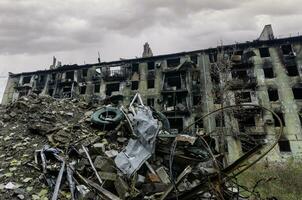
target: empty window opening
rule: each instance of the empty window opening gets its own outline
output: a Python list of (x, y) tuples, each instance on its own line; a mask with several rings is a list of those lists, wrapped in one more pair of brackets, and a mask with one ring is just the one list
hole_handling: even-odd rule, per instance
[(299, 74), (298, 70), (297, 65), (294, 65), (290, 66), (286, 66), (286, 68), (288, 76), (298, 76)]
[(53, 96), (54, 89), (48, 89), (48, 92), (49, 96)]
[(291, 152), (290, 142), (287, 140), (280, 140), (279, 142), (278, 140), (278, 144), (280, 152)]
[(147, 105), (153, 107), (154, 107), (154, 101), (155, 103), (154, 98), (147, 98)]
[(56, 74), (54, 73), (51, 74), (51, 79), (54, 80), (56, 79)]
[(253, 116), (243, 116), (245, 117), (238, 118), (238, 120), (239, 130), (243, 132), (245, 131), (244, 128), (247, 127), (255, 127), (256, 125), (255, 117)]
[(195, 123), (195, 128), (204, 128), (203, 121), (204, 120), (199, 118), (201, 117), (195, 117), (194, 121)]
[(120, 84), (118, 83), (114, 83), (110, 84), (107, 84), (106, 87), (106, 95), (111, 96), (112, 92), (120, 91), (119, 90)]
[(154, 70), (155, 68), (155, 63), (153, 62), (149, 62), (147, 63), (148, 69), (149, 70)]
[(131, 90), (138, 90), (139, 85), (139, 81), (132, 81), (131, 88)]
[(269, 48), (265, 47), (267, 48), (260, 48), (259, 47), (260, 57), (270, 57)]
[(31, 76), (27, 76), (23, 77), (23, 79), (22, 84), (26, 84), (30, 83), (31, 79)]
[(167, 66), (171, 68), (176, 67), (180, 64), (180, 58), (176, 58), (172, 59), (168, 59), (167, 62)]
[(170, 90), (175, 90), (180, 89), (182, 88), (182, 84), (181, 84), (182, 82), (181, 77), (180, 75), (176, 75), (174, 76), (167, 76), (165, 79), (165, 84), (164, 82), (165, 89)]
[(183, 130), (183, 118), (168, 118), (170, 124), (170, 128), (173, 129), (177, 129), (178, 131), (179, 132)]
[(80, 89), (80, 94), (85, 94), (86, 92), (86, 86), (81, 86)]
[(250, 92), (239, 92), (235, 94), (235, 96), (236, 104), (245, 103), (253, 102), (252, 101)]
[(66, 79), (68, 80), (71, 79), (69, 80), (74, 80), (74, 71), (68, 71), (70, 72), (66, 72)]
[(201, 105), (201, 96), (193, 96), (193, 105)]
[(289, 55), (293, 54), (293, 52), (292, 45), (290, 44), (285, 44), (287, 45), (282, 45), (281, 48), (283, 55)]
[(270, 102), (271, 101), (275, 101), (279, 100), (278, 90), (276, 89), (268, 89), (268, 94)]
[(39, 78), (39, 82), (42, 83), (45, 81), (46, 76), (44, 75), (40, 75)]
[(234, 55), (243, 55), (243, 50), (239, 50), (235, 52)]
[(132, 73), (139, 73), (139, 64), (137, 63), (133, 63), (132, 66)]
[(248, 77), (247, 70), (238, 70), (236, 71), (232, 71), (231, 74), (232, 72), (232, 77), (235, 79), (244, 79)]
[(100, 84), (95, 84), (94, 87), (94, 93), (99, 93), (100, 91)]
[[(280, 119), (283, 125), (284, 127), (285, 125), (285, 121), (283, 115), (284, 114), (280, 112), (276, 112), (277, 115)], [(275, 127), (280, 127), (281, 125), (278, 119), (274, 114), (273, 116), (275, 124)]]
[(216, 52), (214, 53), (210, 53), (209, 56), (210, 63), (214, 63), (217, 62), (217, 53)]
[(265, 78), (274, 78), (274, 73), (273, 68), (263, 68)]
[(215, 119), (216, 127), (225, 127), (225, 125), (224, 116), (221, 114), (219, 114), (215, 116)]
[(88, 69), (83, 69), (82, 71), (82, 75), (83, 77), (87, 77), (88, 71)]
[(295, 99), (302, 99), (302, 88), (300, 87), (294, 87), (293, 89), (292, 87), (293, 94)]
[(63, 93), (66, 93), (71, 92), (71, 87), (64, 87), (63, 89)]
[(147, 85), (148, 89), (154, 88), (155, 86), (155, 80), (153, 79), (151, 79), (147, 81)]
[(258, 144), (265, 139), (266, 136), (264, 135), (249, 135), (247, 136), (243, 136), (240, 138), (241, 146), (242, 150), (244, 153), (249, 151), (256, 147), (257, 145)]
[(191, 54), (190, 59), (193, 63), (197, 65), (198, 63), (198, 59), (197, 55), (192, 55)]

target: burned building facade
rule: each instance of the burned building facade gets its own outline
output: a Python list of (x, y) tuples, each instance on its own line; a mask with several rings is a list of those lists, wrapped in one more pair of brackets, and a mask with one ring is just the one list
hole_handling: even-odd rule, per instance
[[(272, 110), (280, 117), (284, 126), (284, 133), (277, 146), (266, 159), (273, 161), (292, 157), (297, 158), (302, 157), (302, 79), (302, 36), (275, 39), (270, 26), (266, 26), (261, 35), (256, 41), (222, 46), (215, 48), (164, 55), (154, 56), (148, 45), (144, 47), (145, 51), (142, 58), (131, 59), (109, 62), (101, 62), (94, 64), (53, 66), (48, 70), (15, 74), (10, 74), (2, 101), (4, 105), (14, 101), (22, 96), (32, 93), (51, 96), (55, 98), (80, 98), (90, 102), (97, 102), (107, 99), (115, 100), (125, 105), (129, 104), (135, 94), (139, 92), (146, 104), (163, 113), (169, 119), (171, 132), (176, 133), (183, 131), (201, 134), (216, 132), (225, 134), (223, 147), (228, 155), (228, 160), (233, 161), (253, 144), (249, 139), (267, 141), (273, 139), (282, 124), (270, 113), (254, 107), (244, 107), (241, 113), (226, 113), (214, 115), (207, 117), (185, 130), (183, 130), (204, 115), (222, 107), (242, 104), (247, 105), (259, 105)], [(241, 136), (248, 134), (248, 138)]]

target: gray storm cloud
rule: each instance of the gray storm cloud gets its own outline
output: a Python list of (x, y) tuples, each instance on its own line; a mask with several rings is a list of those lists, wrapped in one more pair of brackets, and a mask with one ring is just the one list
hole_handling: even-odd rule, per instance
[(214, 47), (221, 41), (226, 44), (256, 39), (265, 24), (272, 24), (276, 35), (283, 35), (296, 34), (301, 31), (299, 26), (302, 22), (301, 10), (298, 5), (301, 1), (295, 0), (252, 0), (236, 0), (114, 0), (110, 1), (106, 0), (54, 0), (50, 1), (42, 0), (0, 0), (0, 98), (5, 85), (3, 80), (9, 71), (16, 72), (29, 71), (46, 68), (50, 65), (52, 56), (55, 55), (66, 64), (78, 63), (79, 64), (96, 62), (97, 52), (100, 51), (103, 60), (110, 60), (141, 55), (143, 42), (149, 41), (154, 53), (158, 54)]

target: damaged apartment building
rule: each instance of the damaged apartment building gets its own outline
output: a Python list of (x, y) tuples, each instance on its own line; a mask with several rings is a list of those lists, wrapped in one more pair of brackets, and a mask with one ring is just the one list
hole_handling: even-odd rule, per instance
[[(30, 72), (15, 74), (10, 73), (3, 99), (2, 104), (8, 104), (23, 96), (33, 93), (51, 96), (55, 98), (79, 98), (94, 103), (105, 101), (128, 105), (136, 93), (140, 93), (145, 104), (152, 107), (165, 115), (170, 123), (170, 132), (177, 134), (202, 116), (222, 107), (240, 104), (249, 105), (259, 105), (272, 110), (280, 117), (284, 126), (284, 133), (277, 146), (269, 155), (267, 159), (273, 161), (292, 157), (297, 158), (302, 156), (302, 132), (301, 128), (302, 118), (302, 82), (301, 78), (302, 54), (302, 36), (275, 39), (270, 25), (266, 25), (260, 36), (257, 40), (195, 51), (153, 56), (149, 44), (145, 43), (143, 56), (139, 58), (107, 62), (99, 62), (95, 64), (75, 65), (57, 65), (55, 60), (49, 70)], [(268, 141), (273, 139), (281, 125), (272, 114), (255, 107), (246, 106), (238, 113), (212, 115), (207, 117), (185, 130), (189, 134), (196, 133), (200, 134), (227, 131), (223, 147), (230, 160), (234, 160), (254, 144), (250, 141)]]

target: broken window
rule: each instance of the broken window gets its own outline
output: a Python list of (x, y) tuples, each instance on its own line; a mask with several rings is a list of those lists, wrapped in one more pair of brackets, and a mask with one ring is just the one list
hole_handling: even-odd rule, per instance
[[(284, 127), (285, 125), (285, 121), (283, 115), (283, 113), (279, 112), (275, 112), (280, 119), (283, 125)], [(275, 124), (275, 127), (280, 127), (281, 125), (278, 119), (274, 114), (273, 116)]]
[(180, 63), (180, 58), (175, 58), (171, 59), (168, 59), (167, 62), (167, 66), (170, 68), (177, 67)]
[(147, 81), (147, 88), (150, 89), (155, 87), (155, 80), (153, 79), (151, 79)]
[(298, 76), (299, 74), (298, 70), (297, 65), (289, 65), (291, 66), (286, 66), (286, 68), (288, 76)]
[(131, 88), (131, 90), (138, 90), (139, 85), (139, 81), (132, 81)]
[(107, 84), (106, 87), (106, 95), (111, 96), (112, 92), (120, 91), (119, 90), (120, 84), (118, 83), (114, 83), (110, 84)]
[(251, 96), (250, 92), (238, 92), (235, 94), (235, 98), (236, 104), (247, 103), (252, 102)]
[(56, 74), (54, 73), (51, 74), (51, 79), (54, 80), (56, 79)]
[(294, 99), (302, 99), (302, 84), (296, 84), (292, 89), (294, 97)]
[(244, 79), (248, 77), (247, 70), (234, 70), (230, 73), (232, 73), (232, 77), (235, 79)]
[(195, 128), (204, 128), (203, 121), (204, 120), (199, 118), (201, 117), (195, 117), (195, 121), (194, 119), (195, 124)]
[(139, 64), (137, 63), (133, 63), (132, 66), (132, 73), (139, 73)]
[(66, 73), (66, 78), (64, 79), (68, 80), (72, 80), (73, 82), (74, 78), (74, 71), (69, 71), (67, 72)]
[(147, 98), (147, 105), (153, 107), (154, 107), (154, 101), (155, 103), (154, 98)]
[(48, 94), (51, 96), (53, 96), (54, 89), (48, 89)]
[(42, 83), (45, 81), (45, 77), (47, 76), (44, 75), (40, 75), (39, 78), (39, 82)]
[(198, 63), (198, 59), (197, 55), (192, 55), (191, 54), (190, 59), (193, 63), (197, 65)]
[(279, 142), (278, 140), (278, 144), (280, 152), (291, 152), (290, 142), (287, 140), (280, 140)]
[(30, 83), (31, 79), (31, 76), (25, 76), (24, 78), (23, 76), (22, 84), (26, 84)]
[(266, 48), (259, 48), (260, 56), (261, 57), (270, 57), (269, 48), (265, 47)]
[(285, 44), (287, 45), (282, 45), (281, 48), (283, 55), (288, 55), (293, 54), (292, 45), (290, 44)]
[(170, 124), (170, 128), (173, 129), (177, 129), (178, 131), (179, 132), (183, 130), (183, 118), (168, 118)]
[(193, 105), (195, 106), (196, 105), (200, 105), (201, 103), (201, 96), (193, 96)]
[(238, 118), (238, 122), (239, 130), (243, 132), (246, 130), (243, 128), (248, 127), (252, 127), (256, 126), (256, 124), (255, 117), (252, 115), (246, 115), (248, 116), (243, 116), (240, 118)]
[(263, 68), (265, 78), (274, 78), (274, 73), (273, 68)]
[(272, 88), (268, 89), (268, 94), (270, 102), (271, 101), (275, 101), (279, 100), (278, 90), (277, 89), (273, 89)]
[(80, 89), (80, 94), (85, 94), (86, 92), (86, 86), (81, 86)]
[(211, 80), (214, 84), (218, 85), (220, 82), (220, 77), (219, 73), (213, 70), (211, 70), (210, 74)]
[(154, 70), (155, 68), (155, 63), (153, 62), (149, 62), (147, 63), (148, 69), (149, 70)]
[(225, 125), (224, 116), (221, 114), (219, 114), (215, 116), (215, 119), (216, 127), (225, 127)]
[(83, 77), (87, 77), (88, 71), (88, 69), (83, 69), (82, 71), (82, 75)]
[(243, 50), (237, 50), (239, 51), (235, 51), (234, 55), (243, 55)]
[(99, 93), (100, 91), (100, 84), (95, 84), (94, 87), (94, 93)]

